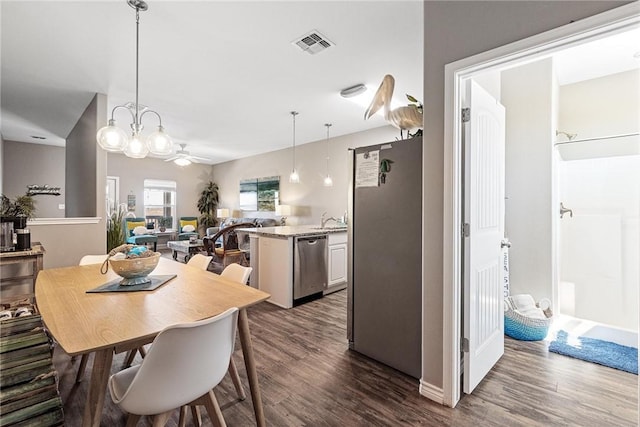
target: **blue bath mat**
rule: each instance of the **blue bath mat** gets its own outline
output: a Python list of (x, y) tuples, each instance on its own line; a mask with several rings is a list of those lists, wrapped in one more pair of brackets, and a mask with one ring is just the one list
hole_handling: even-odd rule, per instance
[(607, 341), (579, 336), (569, 335), (565, 330), (560, 330), (557, 334), (556, 339), (549, 344), (549, 351), (587, 361), (632, 373), (638, 375), (638, 349)]

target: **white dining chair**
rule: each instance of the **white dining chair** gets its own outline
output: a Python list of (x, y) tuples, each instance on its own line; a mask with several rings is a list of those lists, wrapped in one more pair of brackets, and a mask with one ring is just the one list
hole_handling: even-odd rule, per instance
[(214, 425), (226, 425), (213, 391), (225, 375), (234, 346), (237, 326), (238, 308), (232, 308), (217, 316), (191, 323), (173, 325), (166, 328), (158, 334), (142, 363), (113, 374), (109, 379), (108, 386), (113, 402), (129, 414), (127, 427), (134, 427), (142, 416), (154, 415), (153, 426), (164, 426), (171, 415), (172, 411), (185, 405), (204, 405)]
[[(220, 275), (232, 281), (245, 285), (252, 271), (252, 267), (246, 267), (236, 263), (232, 263), (225, 268)], [(246, 400), (246, 394), (242, 385), (238, 372), (237, 367), (232, 357), (230, 361), (229, 369), (229, 373), (237, 393), (240, 400)]]
[(103, 254), (105, 255), (86, 255), (81, 258), (79, 264), (80, 266), (84, 265), (97, 264), (102, 264), (108, 256), (108, 254)]
[[(252, 270), (252, 267), (245, 267), (233, 262), (225, 268), (220, 275), (232, 281), (243, 284), (245, 285)], [(246, 394), (242, 385), (235, 362), (232, 355), (230, 359), (229, 364), (228, 371), (239, 399), (241, 401), (246, 399)], [(197, 406), (191, 406), (191, 410), (195, 425), (200, 426), (200, 413)], [(187, 408), (186, 406), (181, 407), (179, 427), (184, 427)]]
[(207, 270), (208, 267), (213, 257), (211, 256), (207, 256), (200, 254), (196, 254), (191, 257), (187, 263), (187, 265), (192, 266), (203, 269), (203, 270)]
[(242, 284), (246, 284), (249, 277), (252, 271), (252, 267), (246, 267), (241, 265), (237, 263), (233, 263), (226, 266), (220, 275), (228, 279)]
[[(85, 255), (80, 259), (79, 264), (81, 266), (85, 265), (98, 264), (102, 264), (108, 258), (108, 253), (103, 255)], [(80, 362), (76, 376), (76, 383), (81, 382), (83, 376), (86, 369), (86, 365), (88, 361), (89, 353), (82, 354)]]

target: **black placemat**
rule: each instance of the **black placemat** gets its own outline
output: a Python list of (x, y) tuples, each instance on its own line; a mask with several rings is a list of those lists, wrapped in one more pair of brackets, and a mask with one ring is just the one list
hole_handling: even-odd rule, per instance
[(122, 292), (145, 291), (149, 291), (154, 290), (172, 279), (176, 277), (175, 273), (174, 275), (164, 275), (148, 276), (151, 282), (135, 285), (122, 286), (119, 284), (123, 278), (119, 278), (106, 283), (96, 288), (86, 291), (86, 293), (113, 292)]

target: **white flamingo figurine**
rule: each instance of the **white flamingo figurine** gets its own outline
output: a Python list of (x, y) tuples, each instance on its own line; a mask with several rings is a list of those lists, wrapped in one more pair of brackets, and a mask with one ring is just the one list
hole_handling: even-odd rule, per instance
[(373, 98), (372, 102), (365, 112), (365, 120), (369, 118), (377, 112), (382, 107), (384, 107), (384, 118), (392, 125), (400, 130), (401, 138), (403, 138), (402, 131), (407, 129), (407, 133), (410, 129), (421, 128), (423, 125), (423, 115), (416, 105), (409, 105), (396, 108), (391, 111), (390, 106), (393, 93), (395, 81), (394, 77), (390, 75), (385, 75), (381, 84)]

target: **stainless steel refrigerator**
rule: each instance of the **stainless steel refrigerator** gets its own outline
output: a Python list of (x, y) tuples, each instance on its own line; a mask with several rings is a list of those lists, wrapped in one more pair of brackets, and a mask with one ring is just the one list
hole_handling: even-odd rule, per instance
[(359, 148), (350, 151), (350, 162), (351, 177), (348, 212), (349, 222), (348, 271), (348, 330), (349, 348), (416, 378), (421, 377), (421, 309), (422, 293), (421, 289), (422, 191), (422, 137)]

